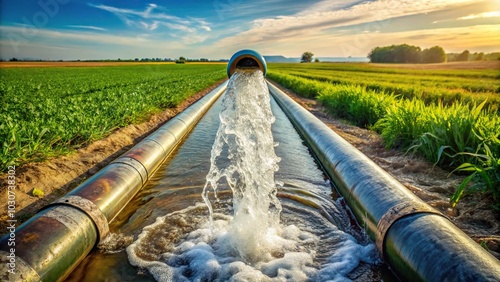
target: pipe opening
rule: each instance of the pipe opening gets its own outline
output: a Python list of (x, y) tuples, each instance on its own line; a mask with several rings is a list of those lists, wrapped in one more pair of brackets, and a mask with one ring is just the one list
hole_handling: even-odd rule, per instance
[(228, 63), (227, 68), (227, 74), (229, 78), (235, 72), (237, 68), (244, 69), (260, 69), (265, 77), (267, 70), (267, 66), (264, 58), (260, 54), (253, 50), (241, 50), (235, 53), (231, 58)]
[(237, 68), (259, 68), (259, 66), (258, 62), (254, 59), (249, 57), (246, 57), (239, 60), (236, 65)]

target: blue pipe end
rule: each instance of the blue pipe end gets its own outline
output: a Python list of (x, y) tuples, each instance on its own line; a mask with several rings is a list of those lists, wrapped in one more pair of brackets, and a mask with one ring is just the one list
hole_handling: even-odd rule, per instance
[(267, 65), (265, 60), (263, 56), (259, 53), (253, 50), (249, 49), (245, 49), (237, 52), (232, 56), (227, 66), (227, 74), (229, 78), (235, 72), (237, 68), (257, 68), (262, 71), (264, 76), (266, 76), (267, 70)]

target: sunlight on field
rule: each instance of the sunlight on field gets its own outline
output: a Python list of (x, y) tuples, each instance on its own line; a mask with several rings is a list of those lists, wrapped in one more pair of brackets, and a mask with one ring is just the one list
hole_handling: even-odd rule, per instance
[[(90, 68), (88, 63), (53, 63), (40, 64), (47, 67), (0, 68), (0, 90), (3, 94), (2, 105), (0, 135), (0, 140), (4, 140), (0, 158), (4, 168), (10, 163), (18, 165), (32, 161), (38, 161), (82, 146), (99, 139), (110, 133), (114, 129), (145, 120), (150, 116), (167, 108), (174, 107), (192, 95), (210, 86), (226, 77), (225, 68), (219, 64), (176, 65), (171, 63), (140, 64), (136, 63), (122, 63), (118, 66), (111, 64), (95, 63)], [(54, 65), (66, 67), (48, 67)], [(14, 65), (24, 65), (22, 62)]]

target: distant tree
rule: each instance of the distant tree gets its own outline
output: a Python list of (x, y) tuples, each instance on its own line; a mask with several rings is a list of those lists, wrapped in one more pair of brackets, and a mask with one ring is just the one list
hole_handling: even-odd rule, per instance
[(317, 63), (321, 62), (320, 61), (319, 58), (315, 58), (314, 62)]
[(482, 52), (478, 53), (475, 53), (474, 60), (476, 61), (480, 61), (484, 60), (484, 53)]
[(137, 62), (138, 60), (139, 62), (139, 58), (138, 58), (133, 59)]
[(12, 58), (8, 61), (18, 61), (18, 59), (14, 57), (15, 58)]
[(460, 53), (456, 59), (458, 61), (468, 61), (469, 59), (470, 52), (468, 50), (464, 50), (461, 54)]
[(181, 57), (180, 56), (178, 60), (176, 60), (177, 65), (178, 64), (184, 64), (186, 62), (186, 58), (182, 56)]
[(367, 55), (371, 62), (380, 63), (419, 63), (421, 60), (421, 51), (420, 47), (410, 45), (406, 44), (400, 45), (394, 45), (375, 48)]
[(312, 52), (311, 52), (308, 51), (303, 53), (301, 59), (301, 63), (308, 63), (312, 62), (312, 59), (314, 55)]
[(447, 58), (446, 54), (443, 48), (439, 46), (435, 46), (428, 49), (424, 49), (422, 52), (421, 57), (421, 62), (424, 63), (439, 63), (446, 62)]

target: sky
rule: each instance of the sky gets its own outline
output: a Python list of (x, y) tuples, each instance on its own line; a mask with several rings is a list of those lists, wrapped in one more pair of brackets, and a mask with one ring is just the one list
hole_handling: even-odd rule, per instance
[(0, 58), (7, 59), (14, 57), (51, 60), (161, 58), (177, 58), (181, 56), (190, 58), (227, 59), (238, 50), (249, 48), (254, 49), (264, 55), (282, 55), (288, 57), (300, 57), (303, 52), (310, 51), (317, 57), (365, 57), (375, 47), (404, 43), (419, 46), (423, 49), (438, 45), (444, 48), (446, 52), (491, 52), (500, 51), (500, 0), (332, 0), (216, 0), (206, 1), (184, 0), (180, 1), (136, 0), (0, 0)]

